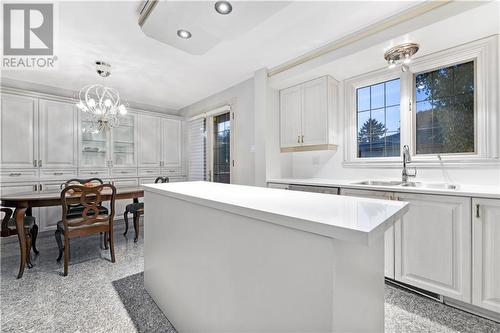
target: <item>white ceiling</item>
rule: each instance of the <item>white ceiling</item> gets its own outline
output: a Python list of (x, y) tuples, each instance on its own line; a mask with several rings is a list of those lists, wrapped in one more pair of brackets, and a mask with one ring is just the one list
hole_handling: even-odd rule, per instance
[[(58, 57), (57, 69), (41, 71), (2, 71), (2, 76), (9, 79), (25, 81), (47, 86), (78, 91), (85, 84), (100, 82), (117, 88), (125, 99), (143, 104), (157, 106), (166, 111), (177, 110), (251, 77), (256, 70), (265, 67), (273, 67), (313, 49), (393, 15), (415, 5), (416, 1), (365, 1), (295, 2), (286, 6), (253, 28), (231, 40), (224, 40), (203, 55), (192, 55), (146, 36), (137, 23), (137, 11), (141, 1), (118, 2), (114, 1), (73, 1), (58, 3), (58, 31), (55, 42), (55, 52)], [(97, 76), (93, 63), (97, 59), (111, 62), (113, 75), (104, 79)]]

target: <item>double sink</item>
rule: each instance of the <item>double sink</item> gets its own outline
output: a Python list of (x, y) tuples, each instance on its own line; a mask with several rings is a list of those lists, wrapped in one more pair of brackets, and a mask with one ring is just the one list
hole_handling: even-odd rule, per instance
[(453, 190), (457, 190), (457, 185), (446, 183), (435, 183), (413, 182), (392, 181), (374, 180), (364, 180), (366, 181), (354, 182), (351, 184), (360, 185), (376, 186), (395, 187), (408, 187), (423, 188), (434, 189)]

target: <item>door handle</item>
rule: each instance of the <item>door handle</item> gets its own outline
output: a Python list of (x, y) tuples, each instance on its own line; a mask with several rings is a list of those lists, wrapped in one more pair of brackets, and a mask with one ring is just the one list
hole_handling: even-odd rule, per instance
[(42, 184), (39, 184), (39, 191), (42, 191), (43, 187), (42, 188)]
[(480, 205), (478, 204), (476, 204), (476, 218), (480, 218)]
[(299, 134), (297, 141), (297, 143), (300, 143), (300, 136)]
[(301, 143), (304, 143), (304, 135), (302, 135), (301, 138)]

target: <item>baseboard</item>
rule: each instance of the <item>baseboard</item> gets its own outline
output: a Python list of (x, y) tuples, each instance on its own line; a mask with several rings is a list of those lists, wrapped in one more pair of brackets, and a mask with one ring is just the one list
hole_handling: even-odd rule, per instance
[(457, 309), (495, 322), (500, 323), (500, 314), (486, 309), (481, 308), (477, 306), (434, 293), (388, 278), (385, 279), (386, 284), (426, 297), (443, 304)]

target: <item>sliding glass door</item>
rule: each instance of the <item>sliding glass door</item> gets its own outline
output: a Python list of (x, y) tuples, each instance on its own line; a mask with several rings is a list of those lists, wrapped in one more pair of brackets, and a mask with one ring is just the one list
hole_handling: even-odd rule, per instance
[(230, 183), (231, 157), (231, 126), (230, 111), (213, 117), (212, 153), (212, 178), (213, 182), (226, 183)]
[(205, 118), (195, 118), (190, 120), (188, 124), (189, 132), (189, 162), (188, 179), (192, 181), (203, 180), (224, 183), (231, 183), (232, 179), (232, 170), (234, 166), (234, 160), (232, 154), (232, 148), (234, 141), (234, 128), (232, 125), (232, 112), (224, 110), (224, 112), (211, 115)]

